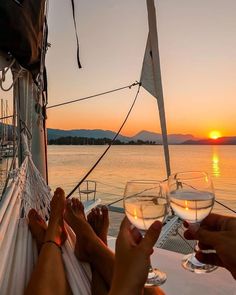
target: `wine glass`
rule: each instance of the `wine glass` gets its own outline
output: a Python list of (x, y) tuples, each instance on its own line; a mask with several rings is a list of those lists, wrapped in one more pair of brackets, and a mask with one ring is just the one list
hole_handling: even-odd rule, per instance
[[(126, 215), (131, 223), (139, 230), (142, 235), (144, 235), (148, 228), (157, 220), (162, 223), (167, 213), (167, 199), (163, 194), (162, 183), (158, 181), (136, 180), (138, 181), (131, 181), (127, 182), (124, 194), (124, 207)], [(165, 282), (167, 277), (165, 273), (155, 268), (150, 265), (146, 286), (157, 286), (161, 285)]]
[[(209, 215), (214, 205), (215, 195), (212, 181), (210, 177), (206, 172), (198, 171), (193, 171), (191, 172), (182, 172), (171, 175), (168, 180), (168, 195), (171, 207), (176, 214), (182, 219), (186, 221), (191, 224), (195, 224), (196, 226), (200, 226), (200, 222)], [(202, 263), (197, 260), (194, 253), (182, 257), (182, 266), (186, 269), (193, 272), (198, 273), (205, 273), (210, 272), (216, 269), (216, 266)]]

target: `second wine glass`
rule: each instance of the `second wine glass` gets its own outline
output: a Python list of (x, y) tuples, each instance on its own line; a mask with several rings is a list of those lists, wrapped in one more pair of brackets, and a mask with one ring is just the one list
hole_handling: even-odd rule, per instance
[[(131, 181), (127, 182), (124, 195), (124, 207), (126, 215), (131, 223), (138, 229), (143, 236), (147, 229), (157, 220), (162, 223), (167, 213), (167, 201), (165, 195), (163, 194), (162, 183), (158, 181), (152, 181), (138, 180), (136, 181)], [(149, 272), (146, 284), (146, 286), (158, 286), (163, 284), (166, 280), (166, 274), (158, 269), (150, 267)]]
[[(171, 207), (176, 214), (182, 219), (186, 221), (190, 224), (195, 224), (195, 226), (199, 226), (200, 222), (209, 215), (214, 205), (215, 195), (212, 181), (210, 177), (206, 172), (200, 171), (189, 171), (187, 172), (182, 172), (171, 175), (168, 180), (168, 194)], [(193, 272), (198, 273), (205, 273), (210, 272), (216, 269), (216, 266), (202, 263), (197, 260), (194, 253), (185, 256), (182, 260), (182, 266), (186, 269)]]

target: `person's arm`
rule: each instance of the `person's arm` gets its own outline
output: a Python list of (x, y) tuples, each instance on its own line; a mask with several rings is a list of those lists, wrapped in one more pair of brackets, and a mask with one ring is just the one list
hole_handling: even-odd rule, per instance
[(62, 257), (61, 246), (65, 241), (67, 236), (64, 227), (63, 216), (65, 205), (65, 194), (62, 189), (58, 188), (55, 192), (51, 202), (51, 209), (48, 228), (45, 233), (43, 246), (42, 245), (37, 263), (29, 281), (28, 285), (24, 293), (26, 295), (52, 295), (56, 294), (61, 295), (71, 295), (72, 293), (67, 279), (64, 265)]

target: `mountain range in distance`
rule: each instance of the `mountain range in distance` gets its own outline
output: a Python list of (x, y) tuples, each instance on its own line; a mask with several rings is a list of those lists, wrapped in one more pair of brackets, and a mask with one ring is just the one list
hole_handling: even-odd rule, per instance
[[(48, 140), (55, 139), (63, 137), (75, 137), (96, 138), (94, 139), (105, 138), (111, 139), (117, 134), (114, 132), (109, 130), (95, 129), (91, 130), (89, 129), (67, 130), (54, 129), (48, 128), (47, 130)], [(236, 145), (236, 136), (228, 137), (223, 137), (216, 139), (201, 139), (197, 138), (190, 134), (168, 134), (168, 140), (169, 144), (175, 144), (198, 145)], [(137, 142), (138, 140), (145, 141), (151, 141), (157, 144), (162, 144), (162, 134), (143, 130), (133, 136), (129, 137), (127, 136), (119, 135), (117, 139), (123, 142), (127, 143), (131, 141)]]
[(210, 139), (192, 140), (188, 140), (183, 143), (183, 144), (190, 145), (236, 145), (236, 136), (231, 136), (229, 137), (222, 137), (215, 139)]

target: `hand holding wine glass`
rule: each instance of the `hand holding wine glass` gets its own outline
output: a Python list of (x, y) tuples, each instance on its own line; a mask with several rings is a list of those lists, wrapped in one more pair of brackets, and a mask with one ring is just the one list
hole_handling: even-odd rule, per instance
[[(149, 262), (151, 253), (152, 255), (153, 248), (158, 238), (161, 231), (162, 225), (161, 223), (157, 221), (153, 223), (146, 233), (145, 237), (143, 239), (137, 228), (132, 228), (131, 224), (127, 217), (125, 217), (121, 225), (119, 233), (117, 238), (116, 245), (116, 254), (115, 267), (111, 291), (109, 294), (142, 294), (144, 285), (146, 280), (149, 268)], [(161, 291), (160, 294), (164, 294)]]
[(198, 240), (200, 249), (214, 249), (216, 253), (204, 253), (201, 251), (197, 252), (196, 255), (197, 259), (201, 262), (216, 265), (222, 267), (224, 267), (230, 271), (235, 280), (236, 278), (236, 257), (235, 253), (236, 245), (236, 218), (232, 216), (225, 216), (217, 214), (212, 213), (204, 219), (201, 223), (200, 227), (196, 232), (191, 226), (185, 225), (188, 229), (184, 233), (185, 238), (189, 240)]
[[(129, 181), (126, 186), (124, 196), (124, 206), (126, 215), (131, 223), (144, 235), (145, 233), (151, 226), (155, 221), (163, 222), (164, 219), (167, 213), (167, 201), (164, 195), (161, 183), (157, 181)], [(146, 284), (146, 286), (158, 286), (162, 284), (166, 281), (166, 274), (162, 272), (157, 269), (154, 269), (150, 266), (148, 277)]]
[[(205, 217), (209, 215), (214, 205), (215, 196), (214, 191), (213, 184), (208, 174), (200, 171), (194, 172), (182, 172), (171, 175), (168, 180), (168, 193), (171, 207), (176, 214), (181, 218), (191, 224), (199, 225), (199, 224)], [(200, 263), (196, 258), (194, 253), (188, 255), (183, 258), (182, 263), (183, 267), (193, 272), (199, 273), (203, 273), (212, 271), (216, 269), (216, 267), (212, 265)]]

